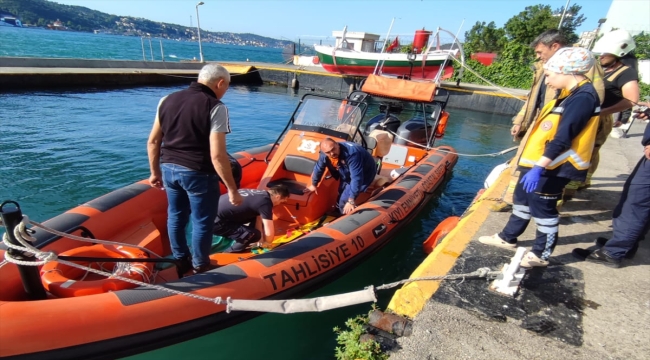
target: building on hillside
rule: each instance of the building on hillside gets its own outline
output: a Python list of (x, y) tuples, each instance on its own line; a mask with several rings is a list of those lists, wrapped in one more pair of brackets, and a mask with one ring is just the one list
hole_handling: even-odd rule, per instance
[(624, 29), (634, 36), (642, 32), (650, 33), (650, 1), (646, 0), (612, 0), (609, 10), (606, 17), (606, 20), (601, 29), (601, 33), (605, 33), (609, 32), (613, 29)]

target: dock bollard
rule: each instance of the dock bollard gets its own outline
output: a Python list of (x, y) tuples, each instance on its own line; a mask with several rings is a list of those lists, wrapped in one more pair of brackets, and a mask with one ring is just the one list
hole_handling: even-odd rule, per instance
[(410, 336), (412, 332), (412, 321), (401, 316), (393, 314), (385, 313), (379, 310), (373, 310), (369, 315), (369, 319), (368, 324), (385, 331), (400, 336)]
[[(18, 265), (18, 270), (26, 293), (29, 299), (34, 300), (46, 299), (47, 295), (41, 281), (39, 270), (37, 266), (32, 266)], [(15, 237), (14, 230), (22, 220), (23, 216), (22, 212), (18, 203), (14, 201), (5, 201), (0, 204), (0, 215), (4, 224), (9, 243), (18, 246), (22, 246)], [(36, 261), (35, 257), (30, 255), (26, 255), (20, 251), (10, 248), (6, 251), (12, 258), (23, 261)]]

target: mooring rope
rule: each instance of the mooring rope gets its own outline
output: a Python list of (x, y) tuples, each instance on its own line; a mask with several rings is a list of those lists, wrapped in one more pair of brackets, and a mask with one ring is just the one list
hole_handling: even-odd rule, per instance
[(455, 61), (459, 63), (462, 67), (468, 70), (473, 74), (488, 84), (500, 90), (504, 93), (523, 102), (527, 102), (523, 98), (522, 100), (520, 96), (513, 94), (509, 92), (504, 88), (499, 86), (487, 79), (482, 76), (465, 64), (463, 63), (459, 60), (454, 57), (452, 57)]
[[(60, 232), (38, 223), (31, 221), (27, 215), (23, 215), (23, 220), (14, 228), (14, 237), (22, 246), (12, 244), (9, 240), (9, 234), (5, 232), (2, 241), (9, 248), (28, 254), (32, 254), (38, 261), (25, 261), (17, 259), (5, 251), (5, 260), (0, 264), (0, 268), (8, 263), (24, 266), (40, 266), (53, 261), (99, 275), (120, 280), (139, 286), (158, 290), (220, 305), (226, 305), (226, 311), (254, 311), (286, 313), (324, 311), (331, 309), (354, 305), (365, 302), (376, 302), (375, 290), (387, 290), (408, 283), (420, 281), (436, 281), (475, 278), (495, 278), (501, 271), (493, 271), (488, 268), (481, 268), (471, 273), (436, 276), (406, 279), (382, 285), (377, 287), (369, 286), (360, 291), (351, 292), (309, 299), (263, 300), (232, 299), (228, 297), (224, 300), (221, 296), (209, 297), (173, 289), (163, 286), (133, 279), (73, 262), (60, 259), (57, 254), (51, 251), (42, 251), (31, 245), (36, 239), (29, 234), (26, 228), (26, 224), (31, 224), (51, 233), (65, 237), (73, 237), (71, 235)], [(103, 243), (115, 244), (114, 242), (99, 240)], [(0, 227), (4, 225), (0, 219)]]
[[(502, 150), (498, 152), (485, 154), (467, 154), (441, 149), (439, 148), (435, 150), (446, 153), (455, 154), (459, 156), (472, 157), (494, 157), (506, 154), (513, 151), (517, 150), (519, 146), (515, 146)], [(394, 132), (388, 129), (384, 129), (397, 138), (398, 138), (413, 145), (427, 150), (432, 148), (405, 138)]]

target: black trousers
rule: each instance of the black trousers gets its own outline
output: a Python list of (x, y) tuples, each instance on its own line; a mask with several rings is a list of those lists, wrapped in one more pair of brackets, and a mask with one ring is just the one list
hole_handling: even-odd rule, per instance
[(548, 260), (554, 249), (558, 239), (559, 213), (557, 209), (557, 201), (561, 198), (563, 189), (571, 179), (559, 177), (548, 177), (542, 176), (534, 192), (526, 193), (520, 180), (528, 171), (521, 173), (514, 192), (513, 210), (508, 222), (499, 236), (507, 242), (516, 243), (518, 238), (526, 229), (532, 217), (537, 225), (535, 241), (532, 248), (532, 252), (541, 259)]

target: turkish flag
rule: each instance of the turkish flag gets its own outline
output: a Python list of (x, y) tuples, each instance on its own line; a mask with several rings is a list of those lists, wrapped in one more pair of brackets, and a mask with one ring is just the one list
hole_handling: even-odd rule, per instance
[(389, 46), (386, 50), (386, 52), (390, 52), (395, 48), (399, 46), (400, 46), (398, 39), (398, 37), (395, 38), (395, 39)]

